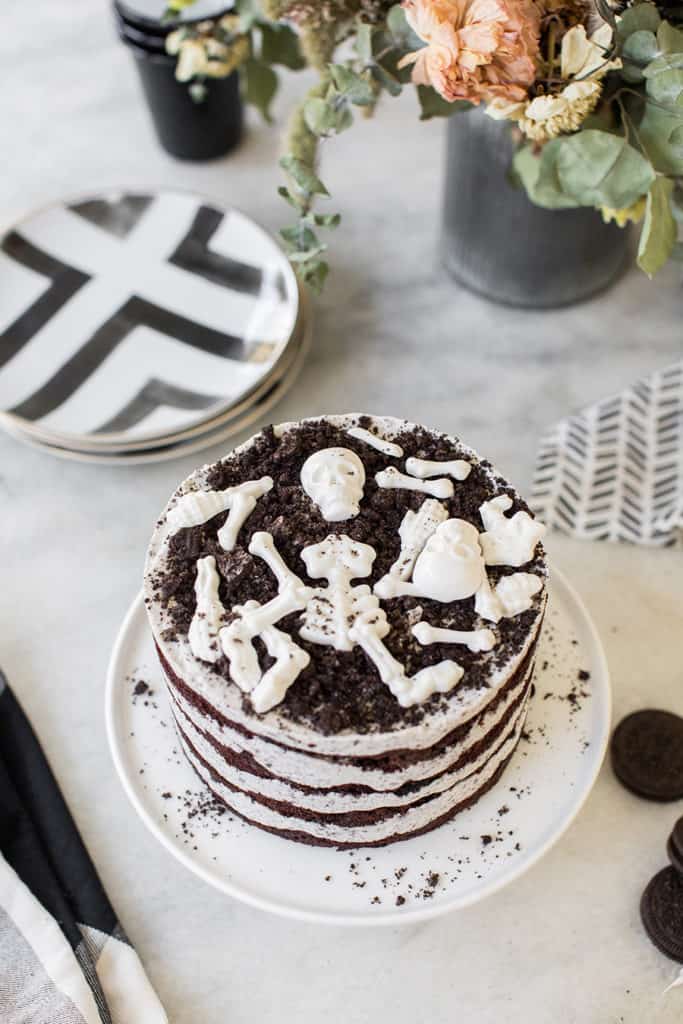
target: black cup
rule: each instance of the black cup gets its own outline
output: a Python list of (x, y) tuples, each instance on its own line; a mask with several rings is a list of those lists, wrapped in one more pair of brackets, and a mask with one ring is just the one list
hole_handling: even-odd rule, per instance
[(237, 71), (224, 78), (206, 79), (206, 97), (198, 103), (191, 98), (188, 83), (178, 82), (175, 77), (176, 59), (167, 55), (148, 51), (124, 39), (134, 58), (145, 97), (151, 113), (157, 136), (162, 146), (170, 155), (183, 160), (200, 161), (214, 159), (225, 155), (239, 144), (242, 133), (242, 106)]

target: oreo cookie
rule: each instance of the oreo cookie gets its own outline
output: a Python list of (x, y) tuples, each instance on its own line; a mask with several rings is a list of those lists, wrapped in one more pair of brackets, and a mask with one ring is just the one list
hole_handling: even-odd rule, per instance
[(667, 843), (667, 853), (671, 864), (679, 873), (683, 878), (683, 816), (675, 824)]
[(656, 874), (646, 888), (641, 899), (640, 909), (642, 922), (649, 937), (655, 946), (668, 957), (683, 964), (683, 876), (673, 867), (666, 867)]
[(683, 797), (683, 717), (662, 710), (643, 710), (629, 715), (620, 722), (613, 735), (611, 745), (611, 755), (614, 772), (623, 785), (639, 796), (655, 801), (672, 801)]

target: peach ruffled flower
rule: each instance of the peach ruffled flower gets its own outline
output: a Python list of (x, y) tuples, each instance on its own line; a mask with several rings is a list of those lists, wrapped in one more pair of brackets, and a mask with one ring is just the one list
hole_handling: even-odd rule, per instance
[(404, 0), (403, 6), (410, 26), (427, 45), (402, 59), (401, 66), (413, 63), (413, 82), (431, 86), (447, 101), (463, 100), (475, 103), (497, 99), (520, 102), (526, 98), (528, 87), (534, 82), (539, 45), (539, 12), (533, 0)]

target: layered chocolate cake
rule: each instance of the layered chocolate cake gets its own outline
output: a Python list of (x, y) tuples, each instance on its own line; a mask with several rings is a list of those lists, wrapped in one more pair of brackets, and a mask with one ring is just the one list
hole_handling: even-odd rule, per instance
[(515, 491), (489, 465), (456, 439), (395, 419), (346, 414), (269, 427), (218, 462), (198, 469), (172, 496), (153, 534), (145, 570), (145, 600), (183, 750), (199, 776), (235, 813), (266, 830), (304, 843), (345, 847), (382, 845), (427, 831), (473, 803), (496, 782), (515, 749), (523, 729), (546, 598), (546, 567), (540, 539), (544, 530)]

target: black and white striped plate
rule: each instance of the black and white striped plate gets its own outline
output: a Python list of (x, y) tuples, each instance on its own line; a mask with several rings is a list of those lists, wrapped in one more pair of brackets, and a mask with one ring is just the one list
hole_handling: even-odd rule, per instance
[(270, 236), (240, 212), (220, 207), (191, 193), (162, 191), (109, 193), (52, 205), (28, 217), (0, 239), (0, 422), (46, 444), (105, 451), (165, 444), (197, 429), (255, 396), (283, 357), (294, 333), (300, 303), (296, 280), (287, 259)]
[(97, 450), (50, 444), (35, 438), (8, 422), (5, 427), (9, 434), (32, 447), (62, 459), (113, 466), (128, 466), (170, 460), (198, 452), (229, 439), (250, 428), (264, 417), (279, 402), (295, 383), (306, 361), (312, 338), (312, 321), (308, 302), (302, 302), (301, 313), (291, 342), (277, 368), (250, 399), (232, 410), (206, 423), (202, 431), (194, 431), (178, 440), (145, 448), (141, 447), (116, 450)]

